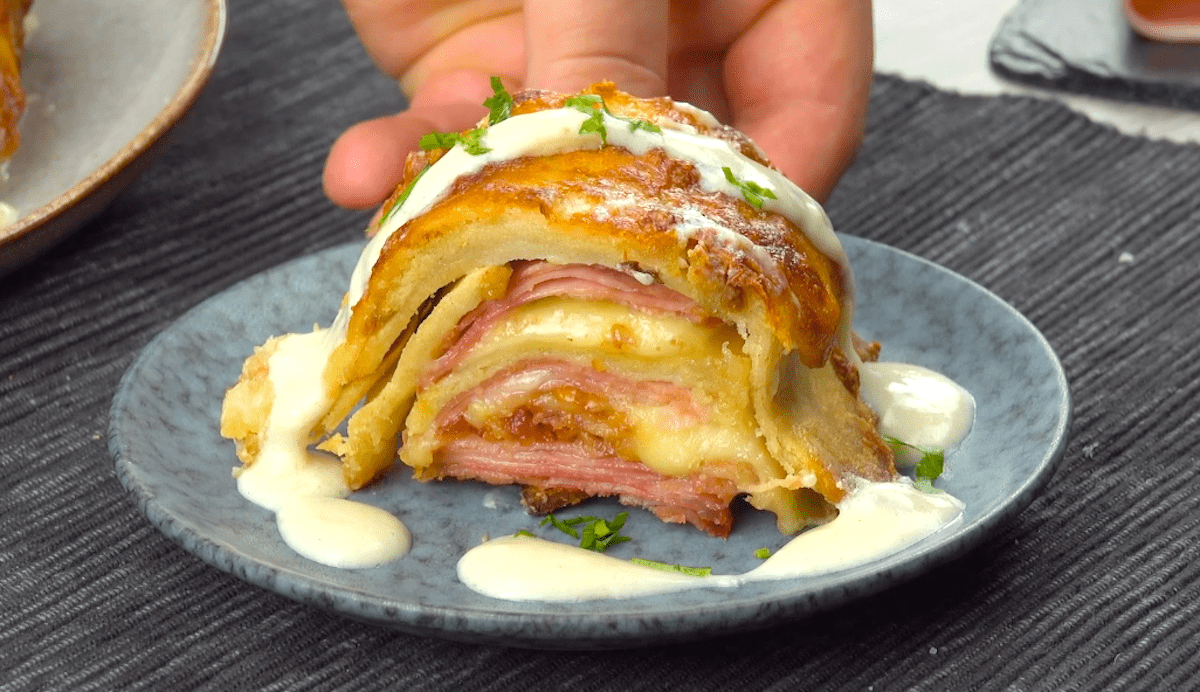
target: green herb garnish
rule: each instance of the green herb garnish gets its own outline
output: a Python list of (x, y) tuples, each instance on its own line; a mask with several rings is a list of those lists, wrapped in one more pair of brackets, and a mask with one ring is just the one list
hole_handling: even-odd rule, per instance
[(435, 131), (422, 136), (419, 142), (419, 146), (426, 151), (439, 148), (446, 149), (452, 148), (459, 140), (459, 135), (456, 133), (444, 133)]
[(944, 452), (937, 450), (924, 451), (922, 459), (915, 468), (916, 486), (927, 492), (934, 490), (932, 484), (942, 473), (944, 469)]
[(432, 132), (423, 136), (419, 141), (419, 145), (423, 150), (440, 149), (448, 149), (460, 144), (466, 152), (473, 155), (479, 155), (487, 153), (492, 150), (482, 144), (482, 137), (485, 132), (481, 127), (461, 134), (457, 133)]
[(685, 575), (701, 577), (710, 576), (712, 571), (711, 567), (692, 567), (637, 558), (632, 558), (632, 563), (664, 571), (685, 574)]
[[(632, 540), (627, 536), (623, 536), (619, 534), (628, 516), (628, 512), (621, 512), (612, 520), (591, 516), (576, 517), (564, 520), (559, 519), (552, 514), (543, 519), (541, 526), (551, 525), (567, 535), (580, 540), (580, 548), (601, 552), (614, 544)], [(582, 525), (582, 534), (574, 527)]]
[(490, 110), (488, 122), (490, 126), (509, 118), (514, 105), (514, 100), (504, 87), (499, 77), (491, 76), (491, 84), (494, 94), (482, 103)]
[(766, 198), (773, 199), (777, 199), (776, 195), (771, 189), (763, 187), (751, 181), (742, 181), (735, 177), (730, 167), (723, 167), (722, 170), (727, 181), (736, 186), (741, 190), (744, 198), (748, 203), (761, 210)]
[(771, 553), (770, 549), (766, 548), (761, 548), (754, 551), (754, 557), (761, 559), (766, 559), (770, 557)]
[(661, 127), (647, 120), (627, 118), (613, 114), (609, 109), (601, 96), (594, 94), (583, 94), (566, 99), (564, 104), (590, 116), (581, 125), (579, 133), (595, 132), (599, 133), (603, 144), (607, 145), (607, 130), (603, 119), (604, 115), (620, 120), (628, 122), (631, 133), (641, 129), (655, 133), (662, 133)]
[(388, 208), (381, 213), (381, 217), (379, 223), (380, 226), (396, 211), (402, 206), (419, 180), (429, 168), (425, 168), (420, 171), (403, 191)]
[(548, 524), (553, 526), (562, 532), (574, 538), (579, 539), (579, 534), (571, 525), (579, 522), (572, 520), (562, 521), (552, 514), (545, 517), (539, 526), (545, 526)]
[(650, 132), (661, 134), (663, 130), (659, 126), (646, 120), (634, 119), (629, 119), (629, 131), (632, 133), (639, 129), (643, 129)]
[(565, 105), (586, 114), (590, 117), (582, 123), (579, 130), (580, 134), (594, 132), (600, 134), (603, 145), (607, 143), (607, 130), (603, 120), (603, 114), (607, 109), (602, 98), (598, 95), (592, 94), (585, 94), (566, 98)]
[(629, 541), (630, 537), (618, 535), (625, 522), (628, 512), (621, 512), (610, 523), (602, 519), (589, 517), (589, 522), (585, 524), (581, 538), (581, 548), (597, 551), (606, 550), (611, 544)]
[(519, 530), (513, 535), (521, 537), (536, 537), (533, 533), (527, 530)]
[(922, 448), (888, 436), (885, 440), (894, 447), (911, 449), (921, 453), (922, 457), (914, 468), (915, 486), (926, 493), (934, 491), (932, 483), (941, 475), (944, 469), (945, 455), (943, 450)]

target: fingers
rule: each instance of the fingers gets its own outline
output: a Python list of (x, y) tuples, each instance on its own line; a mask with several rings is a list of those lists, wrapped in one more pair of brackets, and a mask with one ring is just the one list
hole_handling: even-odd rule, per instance
[(408, 153), (417, 149), (420, 138), (431, 131), (459, 131), (471, 128), (486, 111), (480, 105), (486, 96), (475, 98), (478, 90), (473, 84), (473, 76), (458, 74), (429, 85), (429, 89), (416, 97), (408, 110), (396, 115), (359, 123), (342, 134), (334, 144), (327, 158), (323, 178), (325, 193), (334, 203), (344, 207), (360, 209), (378, 205), (388, 197), (403, 177), (405, 159)]
[(346, 11), (367, 53), (385, 73), (404, 81), (406, 92), (411, 95), (420, 89), (426, 79), (442, 72), (457, 69), (471, 69), (507, 75), (518, 74), (524, 66), (520, 9), (522, 0), (494, 0), (463, 2), (431, 2), (427, 0), (343, 0)]
[(624, 90), (638, 96), (665, 95), (669, 33), (667, 0), (525, 0), (527, 63), (527, 86), (571, 93), (597, 81), (612, 80)]
[(855, 155), (862, 136), (873, 73), (873, 39), (870, 0), (792, 0), (773, 5), (729, 49), (725, 70), (725, 84), (734, 125), (752, 137), (785, 174), (816, 198), (824, 202)]
[(611, 79), (633, 94), (648, 96), (666, 94), (669, 0), (525, 0), (525, 34), (520, 31), (521, 16), (515, 12), (517, 0), (444, 5), (432, 10), (412, 1), (345, 0), (346, 7), (368, 50), (385, 71), (400, 77), (405, 91), (413, 96), (408, 112), (362, 123), (345, 132), (334, 144), (327, 159), (323, 180), (326, 193), (338, 205), (363, 209), (383, 202), (403, 176), (405, 156), (428, 131), (459, 131), (472, 127), (482, 114), (481, 102), (491, 94), (487, 74), (499, 74), (520, 86), (521, 61), (527, 69), (523, 85), (573, 92), (599, 80)]
[[(404, 86), (414, 96), (409, 112), (356, 125), (337, 140), (326, 162), (324, 182), (327, 195), (339, 205), (361, 208), (379, 204), (402, 178), (405, 157), (428, 131), (458, 131), (471, 128), (482, 114), (481, 102), (491, 93), (486, 74), (504, 74), (510, 87), (521, 87), (520, 62), (528, 69), (523, 85), (569, 92), (608, 78), (636, 96), (668, 94), (669, 0), (525, 0), (524, 47), (521, 51), (520, 18), (504, 0), (484, 14), (433, 23), (454, 28), (413, 64), (391, 66), (404, 74)], [(754, 138), (782, 171), (820, 200), (824, 200), (853, 158), (862, 136), (873, 68), (871, 0), (778, 0), (761, 11), (756, 3), (725, 5), (714, 0), (711, 7), (724, 9), (721, 21), (709, 24), (690, 17), (691, 53), (675, 55), (669, 93), (707, 108)], [(365, 40), (375, 18), (385, 27), (405, 23), (394, 16), (384, 19), (367, 11), (389, 4), (366, 0), (345, 0)], [(710, 45), (729, 38), (737, 37), (725, 52)], [(393, 61), (404, 64), (412, 56), (394, 56)], [(729, 14), (739, 6), (745, 16)], [(371, 51), (379, 61), (381, 48)], [(741, 21), (752, 23), (741, 31)]]

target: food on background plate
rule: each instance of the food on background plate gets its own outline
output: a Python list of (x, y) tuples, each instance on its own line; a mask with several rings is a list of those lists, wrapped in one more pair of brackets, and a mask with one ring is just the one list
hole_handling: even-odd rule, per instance
[(697, 109), (665, 99), (635, 99), (609, 84), (598, 84), (576, 95), (524, 91), (507, 104), (501, 90), (493, 100), (493, 117), (474, 131), (429, 136), (408, 162), (405, 180), (385, 209), (332, 327), (271, 339), (252, 356), (225, 401), (221, 432), (234, 440), (246, 469), (313, 444), (338, 456), (348, 488), (361, 488), (401, 459), (421, 480), (464, 479), (522, 486), (525, 505), (541, 514), (595, 496), (609, 496), (718, 536), (729, 535), (736, 496), (775, 514), (784, 534), (829, 520), (855, 480), (887, 481), (896, 477), (892, 451), (876, 430), (877, 416), (859, 399), (859, 360), (876, 352), (850, 332), (854, 291), (845, 256), (820, 206), (772, 168), (752, 141)]
[(1126, 17), (1132, 28), (1140, 35), (1150, 40), (1177, 43), (1200, 43), (1200, 0), (1124, 0), (1123, 4)]
[(18, 149), (20, 142), (18, 124), (25, 109), (26, 101), (20, 73), (25, 35), (25, 19), (33, 0), (0, 0), (0, 161), (7, 161)]

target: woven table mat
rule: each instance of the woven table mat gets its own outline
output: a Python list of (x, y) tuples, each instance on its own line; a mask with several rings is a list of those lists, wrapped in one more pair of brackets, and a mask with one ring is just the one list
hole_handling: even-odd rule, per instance
[(1066, 367), (1074, 404), (1071, 440), (1061, 467), (1032, 505), (969, 554), (912, 581), (838, 609), (764, 631), (663, 647), (594, 653), (526, 651), (418, 637), (348, 620), (254, 587), (202, 563), (152, 528), (116, 480), (105, 440), (108, 408), (119, 379), (142, 345), (199, 301), (275, 264), (357, 237), (368, 216), (332, 208), (320, 192), (320, 166), (334, 136), (358, 120), (391, 112), (402, 105), (395, 85), (375, 72), (335, 1), (232, 0), (226, 46), (211, 83), (152, 168), (91, 225), (47, 256), (0, 283), (0, 690), (215, 689), (686, 689), (1008, 690), (1183, 689), (1200, 671), (1200, 458), (1200, 385), (1200, 148), (1124, 136), (1049, 102), (1018, 98), (970, 98), (879, 75), (862, 152), (827, 206), (836, 227), (931, 259), (988, 287), (1029, 317), (1045, 333)]

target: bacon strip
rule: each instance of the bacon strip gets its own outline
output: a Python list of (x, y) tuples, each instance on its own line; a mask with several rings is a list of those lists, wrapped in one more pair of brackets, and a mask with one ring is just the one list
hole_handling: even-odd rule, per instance
[(663, 476), (638, 463), (625, 461), (615, 456), (595, 456), (587, 454), (577, 445), (549, 443), (526, 445), (510, 442), (490, 442), (477, 437), (464, 437), (450, 442), (442, 450), (439, 476), (482, 481), (496, 485), (518, 484), (560, 489), (582, 489), (592, 496), (617, 496), (623, 504), (644, 507), (666, 522), (692, 524), (715, 536), (727, 537), (732, 527), (730, 504), (737, 493), (736, 485), (730, 480), (701, 474), (684, 477)]

